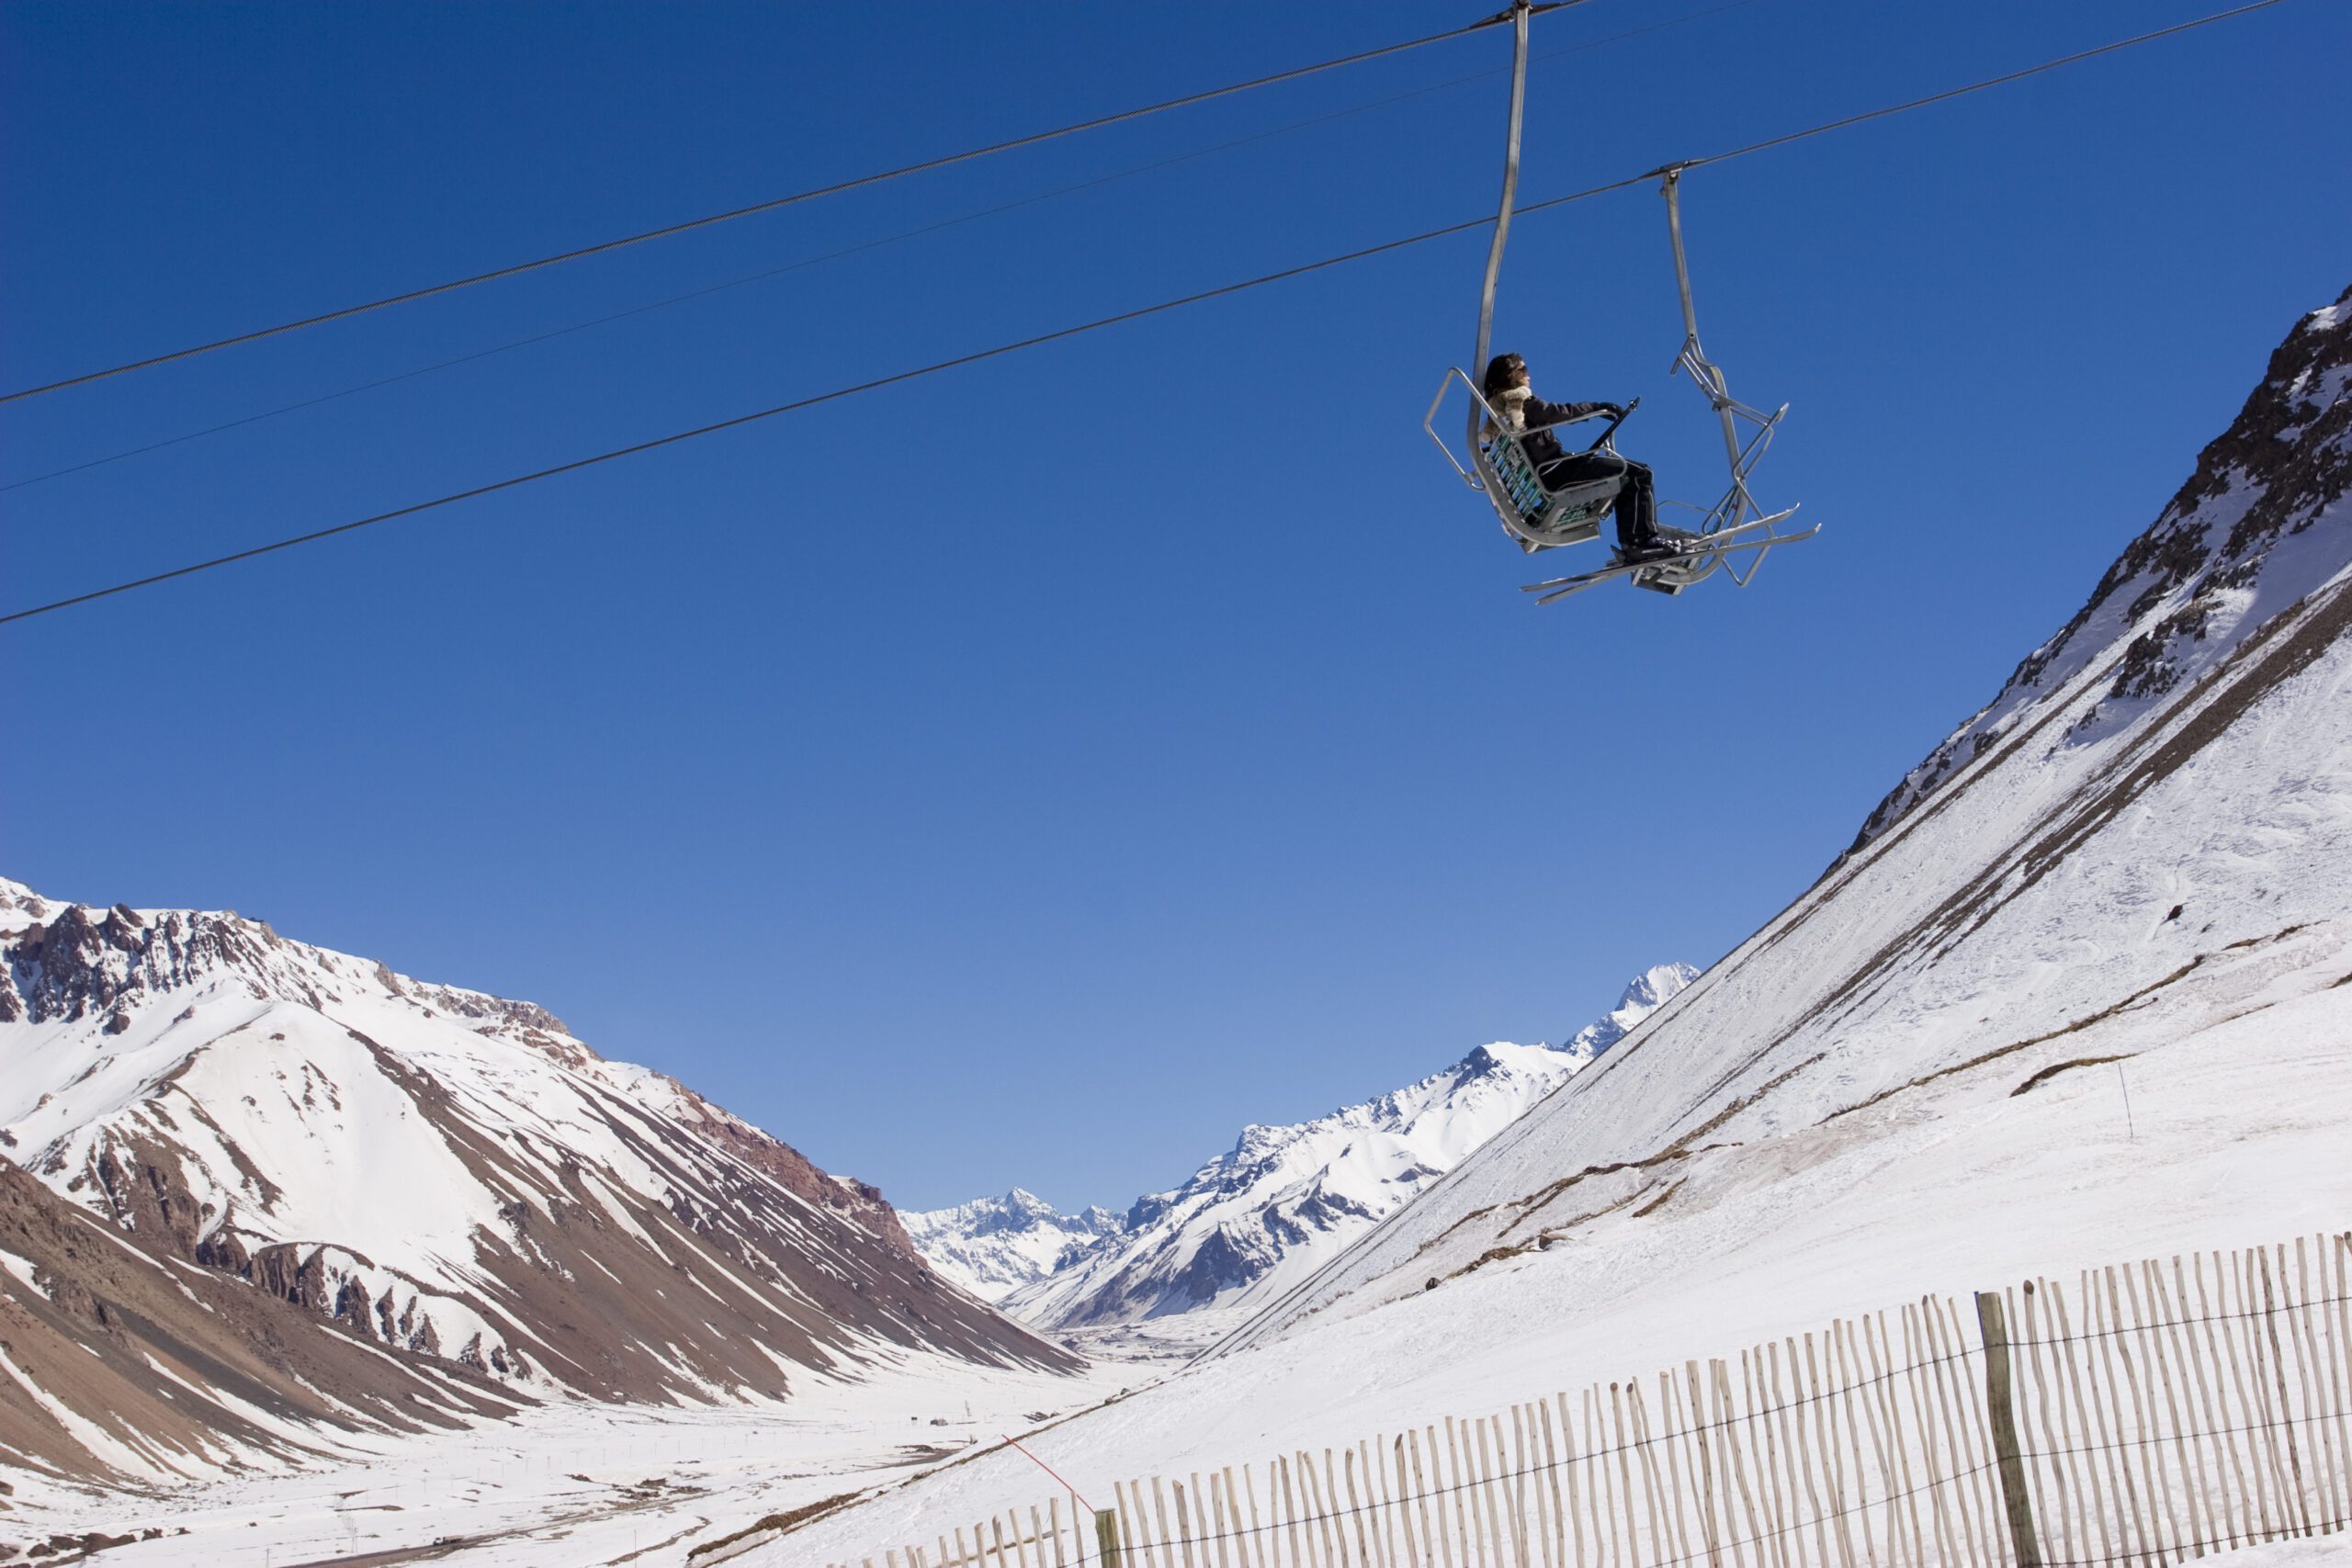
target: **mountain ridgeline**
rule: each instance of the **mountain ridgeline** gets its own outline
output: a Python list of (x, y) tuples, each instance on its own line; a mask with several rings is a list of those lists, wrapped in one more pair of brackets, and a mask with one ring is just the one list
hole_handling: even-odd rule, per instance
[(1243, 1313), (1310, 1273), (1622, 1038), (1696, 976), (1690, 966), (1669, 963), (1635, 976), (1613, 1008), (1555, 1047), (1499, 1043), (1480, 1047), (1440, 1073), (1367, 1102), (1301, 1124), (1246, 1126), (1234, 1145), (1174, 1189), (1140, 1197), (1121, 1215), (1098, 1207), (1067, 1216), (1022, 1189), (950, 1209), (902, 1215), (915, 1244), (944, 1276), (1027, 1322), (1060, 1329), (1093, 1327), (1204, 1312)]
[[(1968, 764), (2008, 744), (2068, 745), (2126, 722), (2218, 666), (2245, 639), (2312, 589), (2340, 557), (2340, 502), (2352, 482), (2352, 290), (2334, 305), (2302, 318), (2273, 354), (2265, 376), (2227, 431), (2203, 449), (2191, 474), (2156, 520), (2107, 570), (2084, 605), (2057, 633), (2024, 659), (1996, 695), (1915, 767), (1870, 815), (1852, 846), (1857, 850), (1880, 836)], [(2079, 683), (2095, 692), (2054, 738), (2032, 722), (2059, 693)]]

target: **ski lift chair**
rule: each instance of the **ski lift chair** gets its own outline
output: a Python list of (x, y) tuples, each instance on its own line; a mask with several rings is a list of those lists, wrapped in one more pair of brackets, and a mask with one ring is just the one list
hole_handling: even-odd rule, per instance
[[(1686, 163), (1656, 169), (1666, 202), (1686, 336), (1674, 368), (1690, 373), (1718, 416), (1730, 468), (1730, 489), (1692, 530), (1659, 530), (1679, 553), (1634, 560), (1614, 559), (1598, 570), (1524, 587), (1549, 604), (1620, 577), (1630, 577), (1635, 586), (1672, 595), (1722, 569), (1737, 586), (1747, 586), (1770, 547), (1811, 538), (1818, 528), (1782, 532), (1780, 527), (1795, 508), (1765, 514), (1748, 490), (1747, 477), (1787, 409), (1768, 413), (1730, 398), (1722, 372), (1701, 349), (1679, 217), (1679, 186)], [(1505, 531), (1530, 552), (1592, 540), (1619, 498), (1623, 478), (1600, 479), (1549, 491), (1525, 454), (1525, 434), (1509, 433), (1470, 374), (1457, 367), (1448, 370), (1424, 418), (1424, 427), (1461, 479), (1485, 494)], [(1473, 367), (1487, 366), (1497, 287), (1515, 202), (1523, 117), (1530, 19), (1535, 8), (1528, 0), (1514, 0), (1505, 16), (1513, 22), (1514, 41), (1503, 185), (1483, 278)], [(1433, 424), (1457, 378), (1473, 403), (1465, 425), (1466, 466)], [(1613, 435), (1637, 399), (1585, 450), (1614, 452)], [(1756, 431), (1744, 444), (1737, 428), (1743, 420)]]
[[(1449, 368), (1425, 416), (1424, 428), (1464, 482), (1486, 494), (1505, 531), (1530, 551), (1581, 543), (1597, 537), (1622, 489), (1623, 477), (1600, 479), (1548, 490), (1523, 448), (1527, 434), (1509, 433), (1478, 388), (1461, 367)], [(1434, 426), (1434, 420), (1457, 378), (1485, 418), (1475, 426), (1480, 434), (1470, 442), (1470, 467), (1466, 468)], [(1614, 456), (1613, 436), (1637, 400), (1622, 415), (1611, 416), (1597, 412), (1542, 428), (1556, 433), (1589, 420), (1608, 419), (1607, 428), (1585, 451), (1606, 451)]]

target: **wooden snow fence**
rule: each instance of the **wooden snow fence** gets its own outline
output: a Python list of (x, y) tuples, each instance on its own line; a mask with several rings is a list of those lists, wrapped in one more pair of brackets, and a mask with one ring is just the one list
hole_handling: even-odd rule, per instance
[(1091, 1513), (1074, 1497), (1004, 1513), (840, 1568), (1914, 1568), (1972, 1563), (2051, 1568), (2169, 1563), (2226, 1547), (2342, 1530), (2352, 1518), (2352, 1233), (2086, 1271), (2069, 1287), (2043, 1280), (1978, 1296), (1972, 1308), (1935, 1297), (1710, 1361), (1390, 1435), (1173, 1476), (1114, 1483), (1115, 1506)]

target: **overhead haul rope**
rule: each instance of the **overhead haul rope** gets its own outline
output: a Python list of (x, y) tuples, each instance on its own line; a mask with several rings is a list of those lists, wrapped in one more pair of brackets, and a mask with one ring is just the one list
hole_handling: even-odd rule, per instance
[[(1065, 186), (662, 299), (336, 390), (0, 484), (1, 494), (344, 399), (772, 278), (1233, 150), (1508, 73), (1505, 68), (1459, 76), (1195, 149), (1079, 183)], [(1722, 4), (1531, 56), (1532, 62), (1565, 58), (1758, 4), (1763, 0), (1724, 0)]]
[[(5, 625), (296, 547), (788, 413), (1406, 248), (1484, 227), (1495, 220), (1483, 216), (936, 362), (625, 446), (1, 615)], [(1685, 170), (1722, 162), (1951, 99), (2280, 5), (2287, 0), (2252, 0), (2245, 5), (1908, 101), (1846, 117), (1713, 154), (1690, 159), (1522, 207), (1521, 212), (1536, 212), (1647, 183), (1674, 166)]]
[[(1506, 156), (1500, 198), (1484, 274), (1472, 374), (1482, 374), (1490, 345), (1493, 310), (1500, 266), (1504, 257), (1518, 180), (1525, 92), (1529, 12), (1525, 0), (1518, 0), (1511, 13), (1514, 22), (1514, 50), (1509, 106)], [(1466, 441), (1475, 451), (1479, 438), (1481, 414), (1477, 399), (1470, 400)]]
[(1544, 12), (1584, 5), (1589, 0), (1543, 0), (1441, 32), (930, 159), (538, 258), (41, 385), (0, 394), (0, 403), (7, 403), (243, 344), (683, 233), (824, 197), (995, 155), (1433, 45), (1502, 24), (1529, 11)]

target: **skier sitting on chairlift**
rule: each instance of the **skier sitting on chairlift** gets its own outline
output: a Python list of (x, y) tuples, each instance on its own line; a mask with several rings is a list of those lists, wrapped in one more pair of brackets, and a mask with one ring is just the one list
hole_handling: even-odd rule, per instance
[[(1490, 360), (1484, 374), (1484, 394), (1504, 434), (1526, 435), (1521, 447), (1547, 491), (1622, 476), (1623, 484), (1614, 502), (1619, 556), (1625, 561), (1655, 560), (1678, 553), (1658, 533), (1652, 470), (1606, 449), (1567, 453), (1546, 427), (1602, 413), (1622, 420), (1627, 410), (1605, 401), (1550, 403), (1533, 396), (1524, 359), (1517, 354), (1502, 354)], [(1488, 435), (1498, 434), (1490, 423)]]

